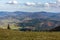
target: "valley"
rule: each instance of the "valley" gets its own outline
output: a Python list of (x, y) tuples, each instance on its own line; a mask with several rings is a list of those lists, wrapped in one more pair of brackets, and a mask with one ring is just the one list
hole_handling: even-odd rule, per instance
[(48, 12), (42, 12), (44, 11), (40, 12), (25, 12), (17, 11), (15, 12), (0, 12), (0, 24), (1, 28), (7, 28), (8, 23), (9, 24), (12, 30), (13, 29), (19, 29), (20, 31), (21, 27), (23, 29), (24, 28), (25, 30), (25, 28), (33, 30), (40, 31), (49, 30), (54, 28), (58, 26), (60, 26), (60, 13), (56, 13)]

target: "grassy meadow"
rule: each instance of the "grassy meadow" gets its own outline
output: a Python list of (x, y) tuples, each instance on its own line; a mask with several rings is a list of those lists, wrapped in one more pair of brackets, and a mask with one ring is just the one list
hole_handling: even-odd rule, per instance
[(10, 30), (4, 29), (0, 29), (0, 40), (60, 40), (60, 32), (30, 32), (26, 31), (26, 32), (15, 30)]

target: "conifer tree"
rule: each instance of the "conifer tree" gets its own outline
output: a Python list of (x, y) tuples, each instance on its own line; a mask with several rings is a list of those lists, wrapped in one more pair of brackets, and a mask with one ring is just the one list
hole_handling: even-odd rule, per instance
[(10, 29), (10, 25), (8, 23), (7, 29)]

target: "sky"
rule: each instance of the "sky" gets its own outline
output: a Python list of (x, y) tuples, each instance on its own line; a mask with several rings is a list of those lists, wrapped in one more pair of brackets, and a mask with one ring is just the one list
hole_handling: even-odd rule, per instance
[[(16, 1), (24, 3), (25, 2), (43, 2), (41, 3), (48, 2), (53, 2), (57, 0), (16, 0)], [(0, 0), (1, 3), (4, 3), (9, 1), (11, 0)]]
[[(58, 1), (56, 0), (0, 0), (0, 11), (19, 11), (32, 12), (38, 12), (42, 11), (53, 12), (60, 12), (60, 5), (59, 4), (60, 2), (55, 2)], [(13, 1), (13, 3), (11, 2)], [(58, 0), (59, 1), (60, 1), (60, 0)], [(57, 6), (57, 4), (58, 4), (58, 5)]]

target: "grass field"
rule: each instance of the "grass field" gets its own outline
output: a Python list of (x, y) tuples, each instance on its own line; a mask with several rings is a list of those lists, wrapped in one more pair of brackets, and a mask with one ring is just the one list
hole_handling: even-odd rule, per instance
[(12, 30), (0, 29), (0, 40), (60, 40), (60, 32), (25, 32), (14, 30)]

